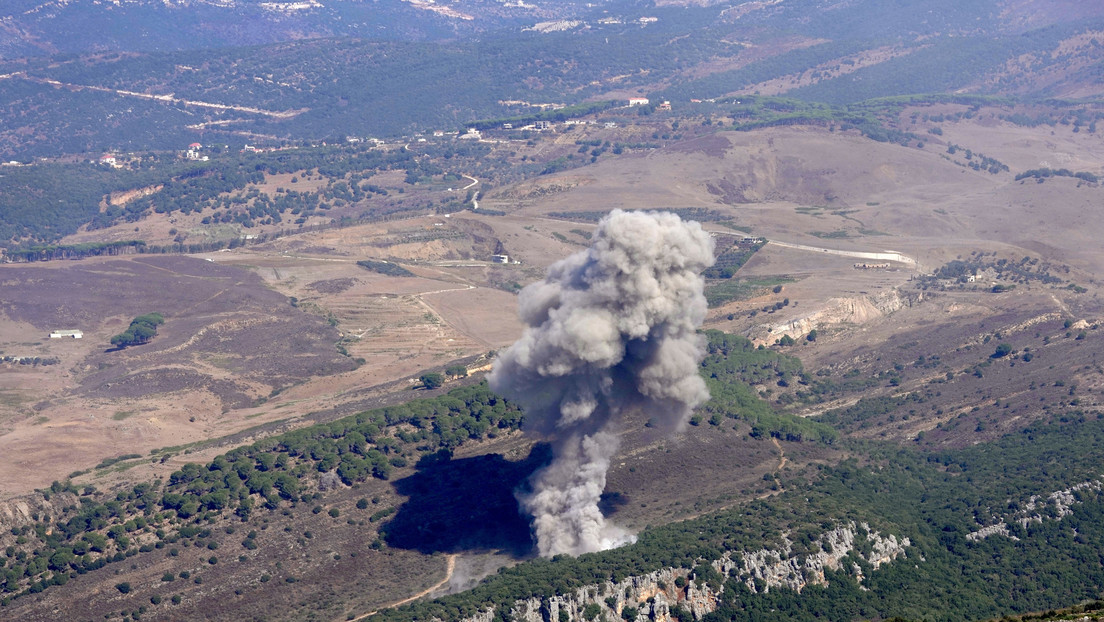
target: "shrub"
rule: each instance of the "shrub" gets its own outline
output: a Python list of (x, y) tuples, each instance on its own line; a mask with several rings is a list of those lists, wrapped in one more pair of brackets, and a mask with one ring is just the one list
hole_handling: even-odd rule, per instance
[(434, 372), (421, 375), (419, 379), (424, 388), (432, 390), (438, 388), (444, 384), (444, 378), (442, 374)]

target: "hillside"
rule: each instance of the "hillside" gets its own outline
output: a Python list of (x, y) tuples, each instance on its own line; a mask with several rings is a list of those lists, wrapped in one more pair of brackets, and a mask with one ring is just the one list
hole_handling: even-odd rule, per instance
[[(1095, 278), (1102, 261), (1091, 245), (1063, 242), (1095, 231), (1083, 214), (1101, 186), (1073, 176), (1021, 177), (1061, 153), (1071, 170), (1104, 173), (1096, 134), (1059, 123), (1019, 124), (1015, 106), (916, 102), (878, 112), (883, 127), (924, 137), (924, 145), (875, 140), (860, 130), (807, 125), (719, 131), (703, 117), (652, 115), (613, 129), (600, 124), (533, 135), (534, 146), (511, 157), (494, 146), (477, 157), (537, 158), (533, 178), (509, 182), (507, 163), (488, 168), (478, 208), (427, 216), (399, 211), (388, 219), (283, 233), (195, 259), (138, 255), (0, 266), (21, 292), (6, 309), (4, 353), (61, 363), (13, 366), (5, 389), (8, 455), (37, 455), (7, 470), (13, 535), (7, 564), (12, 611), (26, 620), (81, 604), (90, 611), (155, 619), (200, 615), (216, 598), (219, 615), (355, 617), (420, 592), (459, 592), (503, 564), (517, 568), (471, 593), (387, 615), (462, 618), (489, 606), (535, 612), (545, 606), (584, 619), (593, 606), (613, 614), (735, 616), (733, 607), (773, 609), (786, 618), (831, 610), (833, 620), (868, 615), (919, 617), (936, 613), (925, 595), (938, 590), (964, 620), (1055, 607), (1095, 596), (1092, 580), (1070, 588), (1087, 571), (1067, 528), (1093, 548), (1095, 453), (1053, 472), (1043, 459), (1020, 462), (1027, 450), (1054, 455), (1092, 446), (1100, 383)], [(460, 361), (478, 379), (484, 355), (516, 338), (512, 290), (541, 276), (545, 265), (586, 244), (598, 214), (612, 207), (666, 208), (699, 218), (715, 236), (719, 260), (736, 269), (708, 277), (709, 326), (752, 338), (722, 337), (707, 362), (713, 399), (683, 434), (666, 440), (641, 421), (627, 421), (602, 508), (620, 524), (642, 534), (638, 545), (580, 559), (537, 563), (511, 492), (546, 458), (539, 440), (513, 431), (516, 419), (479, 421), (489, 410), (456, 393), (438, 406), (395, 407), (421, 394), (418, 374)], [(131, 507), (86, 533), (108, 533), (117, 520), (128, 539), (70, 561), (72, 577), (31, 555), (37, 546), (78, 552), (83, 536), (38, 537), (35, 524), (64, 522), (119, 496)], [(349, 146), (284, 153), (284, 171), (246, 182), (241, 196), (295, 182), (330, 189), (361, 169), (335, 166), (377, 153)], [(155, 339), (135, 351), (102, 352), (101, 343), (155, 303), (140, 296), (163, 290), (179, 293)], [(145, 236), (174, 225), (198, 237), (203, 217), (238, 208), (219, 200), (194, 213), (148, 210), (135, 221)], [(357, 210), (446, 180), (405, 181), (384, 171), (363, 179), (389, 191), (344, 199)], [(981, 584), (951, 579), (998, 559), (1013, 597), (979, 598)], [(1020, 509), (1077, 485), (1076, 502), (1019, 526)], [(242, 466), (225, 504), (211, 495), (222, 460)], [(26, 338), (65, 325), (85, 329), (84, 343)], [(1051, 205), (1045, 226), (1026, 237), (1021, 226), (1045, 195)], [(531, 600), (530, 582), (564, 581), (561, 600)], [(438, 141), (426, 162), (475, 163)], [(896, 252), (884, 268), (855, 269), (863, 253)], [(248, 482), (247, 458), (258, 472), (284, 478), (278, 489)], [(112, 278), (128, 305), (92, 298)], [(974, 543), (972, 533), (1002, 522), (1010, 530)], [(718, 534), (705, 544), (671, 544), (704, 530)], [(47, 301), (65, 290), (70, 305), (54, 312)], [(282, 438), (329, 443), (300, 450)], [(505, 253), (521, 264), (492, 264), (491, 253)], [(319, 340), (308, 348), (306, 327), (317, 324)], [(273, 319), (296, 337), (274, 338)], [(480, 512), (465, 506), (474, 493), (484, 500)], [(471, 382), (455, 374), (445, 386), (453, 389)], [(609, 578), (618, 590), (594, 598)], [(88, 242), (112, 227), (77, 234)], [(339, 446), (367, 442), (348, 456)], [(982, 159), (1009, 167), (981, 170)], [(380, 272), (384, 260), (406, 269)], [(746, 247), (749, 234), (770, 242)], [(548, 171), (562, 157), (569, 169)]]
[(480, 1), (447, 4), (390, 2), (372, 3), (361, 0), (336, 0), (297, 2), (262, 2), (255, 0), (126, 0), (110, 4), (92, 1), (13, 0), (0, 9), (0, 59), (107, 51), (140, 52), (206, 49), (277, 43), (301, 39), (339, 36), (394, 40), (450, 39), (458, 35), (469, 36), (538, 18), (570, 17), (579, 8), (570, 3), (542, 3), (542, 7), (505, 7), (500, 4)]
[[(877, 97), (956, 91), (1021, 97), (1092, 98), (1100, 95), (1099, 73), (1104, 12), (1091, 4), (1044, 20), (1037, 16), (1051, 7), (1047, 2), (1034, 2), (1021, 13), (1003, 10), (1003, 3), (853, 3), (845, 9), (823, 10), (814, 2), (759, 3), (679, 7), (632, 4), (544, 8), (555, 15), (495, 25), (477, 37), (425, 41), (308, 27), (289, 41), (232, 40), (227, 46), (200, 38), (195, 46), (178, 52), (177, 38), (190, 36), (184, 28), (161, 51), (118, 43), (89, 43), (80, 53), (53, 57), (16, 56), (0, 68), (0, 101), (6, 111), (0, 124), (0, 156), (21, 159), (102, 150), (164, 149), (198, 140), (202, 142), (278, 144), (313, 137), (388, 136), (430, 130), (454, 130), (478, 120), (530, 113), (547, 106), (640, 95), (681, 103), (736, 94), (790, 95), (806, 101), (849, 104)], [(270, 11), (272, 4), (197, 5), (125, 4), (106, 12), (112, 28), (141, 34), (165, 26), (155, 17), (134, 16), (160, 26), (128, 28), (115, 11)], [(60, 20), (71, 12), (108, 10), (103, 6), (77, 2), (31, 14)], [(367, 4), (345, 2), (301, 11), (304, 17), (345, 9), (368, 11)], [(397, 11), (419, 11), (415, 3), (398, 3)], [(111, 27), (81, 32), (112, 33)], [(338, 24), (363, 23), (349, 17)], [(83, 37), (65, 37), (79, 46)]]
[[(1102, 220), (1104, 11), (1097, 4), (1052, 0), (823, 3), (811, 0), (573, 4), (454, 2), (14, 2), (0, 19), (0, 153), (0, 245), (0, 619), (589, 621), (1099, 618), (1104, 544), (1104, 369)], [(579, 448), (563, 505), (619, 547), (546, 548), (534, 519), (560, 500), (542, 476)], [(670, 212), (697, 225), (628, 213), (603, 221), (612, 210)]]

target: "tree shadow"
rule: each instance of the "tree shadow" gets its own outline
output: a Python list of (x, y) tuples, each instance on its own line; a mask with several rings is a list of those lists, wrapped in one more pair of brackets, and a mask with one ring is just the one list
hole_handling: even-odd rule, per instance
[(500, 551), (519, 557), (529, 556), (535, 551), (529, 517), (521, 513), (514, 492), (523, 485), (532, 473), (549, 462), (551, 455), (549, 445), (535, 445), (525, 460), (510, 462), (498, 453), (462, 459), (450, 459), (446, 456), (420, 460), (416, 473), (393, 483), (395, 490), (409, 499), (381, 530), (384, 540), (392, 547), (418, 551), (426, 554), (468, 551)]

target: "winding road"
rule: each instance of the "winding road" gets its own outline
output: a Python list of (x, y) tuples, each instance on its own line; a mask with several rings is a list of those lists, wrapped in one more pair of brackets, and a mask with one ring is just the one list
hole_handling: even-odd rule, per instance
[[(397, 607), (408, 603), (428, 595), (448, 584), (452, 577), (455, 570), (456, 554), (450, 554), (447, 558), (446, 575), (440, 582), (416, 594), (401, 600), (386, 605), (380, 608), (385, 609)], [(351, 619), (354, 622), (368, 618), (378, 613), (378, 609)], [(343, 618), (344, 621), (349, 618)]]

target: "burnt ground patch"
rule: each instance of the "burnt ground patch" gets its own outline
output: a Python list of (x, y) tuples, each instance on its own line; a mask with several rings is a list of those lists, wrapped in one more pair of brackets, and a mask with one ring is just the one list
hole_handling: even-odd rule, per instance
[(255, 273), (190, 257), (168, 256), (39, 265), (6, 266), (0, 273), (5, 292), (0, 311), (13, 320), (27, 322), (44, 331), (60, 327), (84, 329), (86, 338), (106, 340), (112, 331), (120, 332), (132, 316), (160, 311), (167, 320), (151, 343), (123, 351), (94, 351), (85, 358), (78, 393), (99, 397), (136, 397), (205, 388), (224, 399), (224, 407), (242, 407), (271, 390), (290, 386), (313, 376), (323, 376), (355, 369), (356, 363), (336, 350), (340, 334), (324, 317), (295, 308), (285, 296), (266, 287)]
[(344, 277), (313, 282), (308, 285), (308, 288), (323, 294), (339, 294), (349, 289), (357, 283), (356, 279), (348, 277)]
[(399, 509), (394, 518), (380, 530), (389, 546), (427, 553), (474, 551), (504, 551), (521, 558), (534, 552), (529, 518), (520, 512), (515, 491), (524, 485), (531, 474), (550, 460), (551, 453), (548, 445), (536, 445), (524, 460), (511, 462), (498, 453), (454, 460), (424, 461), (415, 473), (394, 483), (395, 492), (410, 498)]

